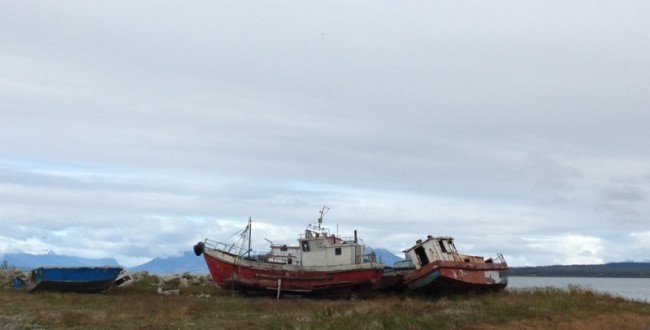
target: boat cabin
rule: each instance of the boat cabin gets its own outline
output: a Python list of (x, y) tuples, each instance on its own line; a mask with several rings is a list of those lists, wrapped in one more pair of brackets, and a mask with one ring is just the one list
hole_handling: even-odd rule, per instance
[(284, 264), (292, 265), (293, 264), (300, 265), (301, 261), (300, 246), (289, 246), (285, 245), (271, 245), (271, 250), (267, 256), (266, 262)]
[(356, 231), (354, 240), (346, 240), (338, 236), (329, 233), (328, 229), (322, 228), (308, 227), (298, 240), (299, 246), (275, 245), (271, 244), (271, 250), (266, 259), (267, 262), (308, 266), (331, 266), (359, 264), (364, 262), (364, 249), (363, 245), (357, 242)]
[(485, 263), (482, 257), (459, 254), (454, 244), (452, 237), (444, 236), (436, 237), (429, 235), (425, 241), (417, 240), (414, 246), (404, 251), (406, 258), (412, 261), (416, 269), (436, 261), (453, 261), (471, 263)]

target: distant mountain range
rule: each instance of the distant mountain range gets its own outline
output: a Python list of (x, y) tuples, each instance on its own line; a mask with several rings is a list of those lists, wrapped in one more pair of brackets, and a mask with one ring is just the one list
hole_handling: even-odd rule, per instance
[(202, 256), (198, 257), (191, 251), (186, 251), (181, 256), (169, 257), (157, 257), (148, 262), (138, 266), (127, 268), (131, 272), (135, 272), (146, 271), (155, 274), (181, 274), (187, 272), (194, 274), (205, 274), (209, 273), (207, 266), (203, 257)]
[[(118, 266), (117, 260), (111, 258), (101, 259), (92, 259), (68, 256), (53, 254), (53, 253), (37, 255), (22, 253), (17, 253), (13, 254), (5, 254), (1, 260), (6, 261), (7, 266), (24, 271), (43, 266), (66, 266), (70, 267), (91, 266)], [(192, 251), (186, 251), (181, 256), (163, 257), (157, 257), (146, 263), (133, 267), (126, 268), (131, 272), (135, 272), (146, 271), (153, 274), (181, 274), (187, 272), (194, 274), (205, 274), (209, 273), (203, 257), (197, 257)], [(372, 249), (375, 253), (377, 261), (381, 262), (387, 265), (392, 266), (395, 261), (404, 260), (396, 256), (385, 249)]]
[(39, 267), (56, 266), (81, 267), (108, 266), (119, 266), (118, 262), (112, 258), (107, 258), (95, 259), (61, 255), (52, 253), (35, 255), (26, 253), (13, 253), (3, 255), (1, 259), (4, 265), (5, 264), (9, 267), (14, 267), (22, 271), (24, 271)]

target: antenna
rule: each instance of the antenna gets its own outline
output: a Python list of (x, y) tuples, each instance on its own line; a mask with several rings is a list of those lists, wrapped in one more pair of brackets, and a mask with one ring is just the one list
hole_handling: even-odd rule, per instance
[(320, 215), (320, 217), (318, 219), (318, 230), (319, 228), (320, 230), (323, 219), (323, 216), (329, 211), (329, 207), (325, 206), (323, 206), (323, 208), (319, 211)]
[(252, 225), (252, 217), (249, 217), (248, 226), (248, 258), (250, 258), (251, 247), (251, 243)]

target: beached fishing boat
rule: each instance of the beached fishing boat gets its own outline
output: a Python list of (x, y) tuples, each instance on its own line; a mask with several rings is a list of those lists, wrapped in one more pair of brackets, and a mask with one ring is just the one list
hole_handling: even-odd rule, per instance
[(29, 292), (44, 290), (66, 292), (89, 293), (100, 293), (108, 291), (113, 285), (123, 268), (119, 267), (105, 266), (107, 267), (41, 267), (31, 270), (26, 277), (14, 277), (13, 284), (15, 288), (27, 290)]
[(251, 219), (245, 229), (241, 231), (238, 244), (228, 244), (207, 239), (194, 245), (194, 251), (197, 256), (203, 255), (214, 282), (221, 288), (250, 292), (260, 292), (280, 295), (289, 294), (314, 295), (328, 297), (347, 297), (356, 290), (369, 290), (382, 279), (383, 264), (376, 262), (373, 255), (365, 255), (363, 246), (355, 231), (353, 238), (345, 239), (331, 233), (321, 225), (326, 208), (322, 208), (317, 226), (308, 226), (304, 233), (298, 240), (298, 245), (292, 246), (271, 243), (269, 252), (263, 253), (256, 253), (251, 250)]
[(413, 291), (437, 293), (475, 292), (505, 289), (508, 282), (507, 272), (508, 268), (507, 264), (501, 253), (495, 258), (485, 259), (479, 256), (471, 256), (458, 253), (451, 237), (438, 237), (428, 236), (426, 240), (418, 240), (415, 245), (404, 251), (406, 258), (412, 262), (414, 269), (403, 276), (403, 285)]

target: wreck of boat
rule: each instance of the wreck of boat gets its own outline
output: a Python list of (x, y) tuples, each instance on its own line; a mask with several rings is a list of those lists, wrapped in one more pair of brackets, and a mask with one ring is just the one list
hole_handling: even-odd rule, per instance
[(194, 251), (197, 256), (203, 255), (214, 282), (222, 289), (237, 290), (243, 292), (258, 292), (281, 295), (308, 295), (321, 297), (342, 298), (350, 297), (353, 292), (369, 290), (379, 282), (383, 275), (383, 264), (376, 262), (373, 254), (365, 255), (363, 246), (355, 231), (353, 238), (345, 239), (333, 234), (321, 225), (326, 208), (322, 208), (317, 226), (308, 226), (304, 233), (298, 240), (298, 245), (292, 246), (271, 243), (269, 252), (263, 253), (255, 253), (250, 249), (251, 219), (240, 235), (240, 240), (235, 244), (228, 244), (207, 239), (194, 245)]
[(104, 266), (106, 267), (39, 267), (32, 270), (24, 276), (18, 276), (12, 279), (14, 288), (23, 289), (29, 292), (40, 291), (54, 291), (65, 292), (88, 293), (103, 293), (108, 291), (114, 284), (119, 274), (123, 271), (123, 267)]
[(413, 269), (403, 276), (403, 285), (413, 291), (431, 293), (452, 293), (494, 291), (502, 290), (507, 286), (508, 280), (507, 274), (508, 266), (503, 256), (499, 253), (496, 258), (485, 259), (479, 256), (471, 256), (458, 253), (452, 237), (434, 237), (429, 235), (425, 241), (418, 240), (415, 245), (404, 251), (406, 257), (413, 265)]

